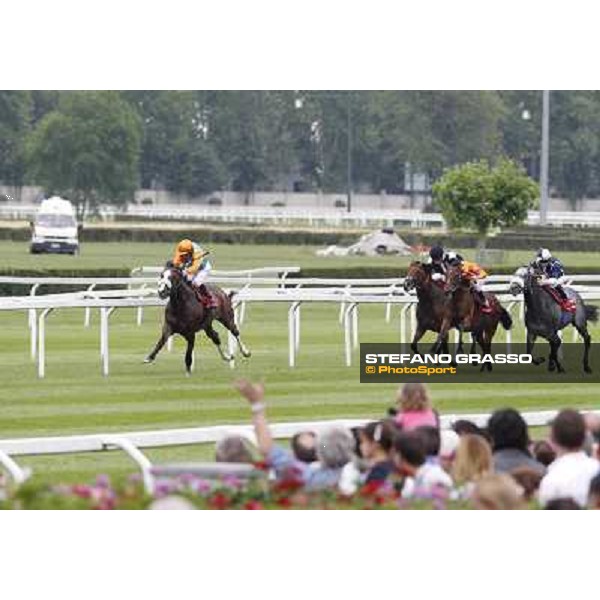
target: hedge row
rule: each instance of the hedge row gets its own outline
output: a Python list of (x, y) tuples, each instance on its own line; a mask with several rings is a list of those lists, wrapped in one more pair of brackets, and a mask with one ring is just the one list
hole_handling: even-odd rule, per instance
[[(41, 269), (21, 268), (5, 268), (0, 269), (0, 276), (20, 277), (127, 277), (130, 275), (130, 271), (126, 269), (112, 268), (96, 268), (92, 269), (54, 268)], [(25, 295), (29, 293), (30, 286), (16, 284), (0, 283), (0, 296)], [(82, 286), (52, 285), (45, 285), (39, 287), (39, 293), (44, 294), (65, 293), (78, 291), (82, 291)], [(109, 289), (112, 287), (123, 287), (121, 286), (106, 286), (101, 289)]]
[[(185, 237), (197, 237), (207, 243), (253, 244), (328, 245), (350, 245), (356, 241), (360, 232), (352, 231), (289, 230), (257, 228), (200, 228), (191, 226), (187, 228), (176, 229), (164, 228), (108, 228), (92, 227), (82, 230), (81, 242), (163, 242), (172, 243)], [(492, 249), (519, 250), (531, 250), (541, 246), (549, 246), (558, 251), (584, 251), (593, 252), (600, 251), (600, 229), (573, 229), (523, 228), (517, 230), (504, 232), (489, 239), (488, 247)], [(466, 248), (475, 248), (478, 240), (476, 235), (459, 233), (447, 234), (429, 234), (411, 231), (398, 231), (403, 239), (410, 245), (431, 245), (438, 242), (451, 247)], [(29, 228), (0, 228), (0, 240), (27, 241), (31, 238)]]

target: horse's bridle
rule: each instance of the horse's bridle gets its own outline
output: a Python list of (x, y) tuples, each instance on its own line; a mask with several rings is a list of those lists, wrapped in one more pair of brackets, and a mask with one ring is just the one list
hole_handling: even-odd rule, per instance
[[(182, 282), (182, 273), (180, 269), (172, 265), (165, 268), (160, 277), (158, 288), (158, 294), (161, 299), (165, 299), (170, 296), (172, 292), (178, 290)], [(176, 271), (179, 275), (178, 277), (165, 279), (165, 275), (168, 270), (171, 274)]]
[(421, 264), (419, 269), (414, 270), (420, 275), (418, 277), (414, 274), (406, 276), (403, 283), (404, 290), (408, 292), (423, 285), (424, 282), (427, 276), (424, 270), (424, 265)]
[(450, 275), (447, 282), (444, 287), (444, 291), (449, 295), (453, 294), (458, 288), (460, 283), (463, 281), (461, 272), (458, 267), (453, 267), (449, 274)]

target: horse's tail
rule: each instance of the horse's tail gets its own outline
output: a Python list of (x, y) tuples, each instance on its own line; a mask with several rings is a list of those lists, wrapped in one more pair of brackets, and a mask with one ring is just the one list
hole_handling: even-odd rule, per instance
[(597, 322), (599, 317), (598, 312), (598, 307), (593, 305), (584, 305), (586, 320), (592, 322)]
[(513, 324), (513, 321), (510, 315), (507, 310), (502, 307), (500, 313), (500, 321), (505, 330), (510, 330)]

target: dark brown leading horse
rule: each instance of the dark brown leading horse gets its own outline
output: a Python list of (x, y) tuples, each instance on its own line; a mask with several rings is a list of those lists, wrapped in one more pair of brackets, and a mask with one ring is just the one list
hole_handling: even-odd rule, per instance
[[(418, 303), (416, 312), (417, 324), (410, 347), (415, 354), (419, 354), (418, 345), (419, 341), (428, 330), (439, 333), (446, 316), (451, 313), (451, 300), (444, 290), (442, 286), (432, 280), (432, 268), (430, 264), (415, 261), (410, 265), (404, 281), (404, 289), (408, 291), (415, 289), (418, 299)], [(447, 354), (448, 350), (447, 342), (448, 332), (447, 330), (440, 350)], [(462, 333), (459, 328), (460, 337), (457, 351), (462, 352)], [(455, 323), (453, 327), (459, 325)]]
[(152, 363), (170, 336), (174, 334), (180, 334), (187, 342), (187, 347), (185, 355), (185, 362), (187, 374), (191, 372), (196, 332), (204, 331), (216, 346), (223, 360), (230, 361), (234, 358), (223, 351), (219, 335), (213, 327), (213, 320), (217, 320), (229, 331), (233, 334), (244, 357), (252, 355), (240, 339), (240, 333), (236, 325), (231, 299), (232, 294), (228, 294), (216, 285), (208, 285), (216, 301), (217, 305), (214, 313), (205, 307), (192, 287), (185, 279), (181, 270), (168, 263), (160, 278), (158, 288), (158, 296), (164, 299), (168, 297), (169, 301), (165, 309), (165, 315), (162, 334), (153, 350), (143, 362)]
[[(460, 266), (449, 268), (446, 278), (445, 292), (451, 297), (450, 309), (445, 314), (438, 336), (436, 347), (441, 349), (444, 336), (455, 323), (459, 323), (461, 328), (465, 331), (471, 331), (484, 354), (489, 354), (491, 350), (491, 344), (499, 323), (507, 330), (512, 327), (512, 320), (509, 314), (502, 306), (494, 294), (486, 292), (485, 295), (491, 308), (491, 313), (483, 313), (473, 295), (470, 282), (464, 278)], [(485, 363), (481, 369), (492, 370), (491, 363)]]

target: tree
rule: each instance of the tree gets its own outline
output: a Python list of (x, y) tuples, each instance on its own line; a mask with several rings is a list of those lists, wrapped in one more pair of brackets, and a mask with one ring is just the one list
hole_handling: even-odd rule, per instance
[[(135, 107), (143, 124), (142, 150), (140, 164), (141, 185), (145, 188), (160, 188), (179, 193), (194, 195), (198, 193), (208, 193), (220, 188), (225, 182), (224, 168), (207, 138), (206, 109), (201, 94), (191, 91), (131, 91), (123, 93), (123, 97)], [(203, 177), (202, 181), (196, 177)]]
[(226, 181), (226, 175), (223, 165), (212, 146), (206, 141), (200, 138), (193, 137), (188, 139), (181, 140), (174, 146), (169, 169), (167, 173), (166, 185), (169, 190), (185, 193), (189, 196), (205, 195), (223, 187)]
[(550, 104), (551, 108), (550, 123), (550, 182), (553, 188), (573, 203), (582, 198), (598, 194), (600, 190), (600, 98), (599, 92), (579, 91), (577, 92), (552, 92)]
[[(285, 92), (253, 91), (223, 91), (213, 93), (208, 110), (208, 139), (216, 148), (219, 156), (226, 166), (229, 176), (229, 184), (232, 190), (246, 192), (248, 198), (251, 193), (258, 189), (270, 189), (277, 177), (289, 173), (294, 164), (289, 155), (291, 144), (287, 128), (288, 121), (285, 117)], [(288, 109), (293, 106), (290, 100)]]
[(138, 183), (138, 163), (140, 148), (140, 123), (135, 111), (115, 92), (86, 92), (62, 94), (57, 109), (50, 112), (40, 120), (27, 141), (27, 151), (29, 170), (35, 181), (43, 185), (50, 191), (64, 195), (76, 203), (81, 215), (89, 208), (93, 209), (100, 203), (118, 204), (131, 200)]
[(524, 169), (511, 160), (501, 159), (496, 166), (492, 166), (485, 160), (463, 164), (446, 170), (443, 175), (433, 186), (433, 195), (439, 206), (448, 225), (453, 228), (474, 228), (480, 236), (480, 248), (485, 247), (486, 236), (492, 228), (513, 226), (522, 223), (527, 215), (527, 210), (533, 207), (538, 196), (538, 188), (536, 183), (525, 174)]
[(0, 91), (0, 180), (6, 184), (19, 187), (23, 185), (25, 171), (24, 140), (28, 132), (31, 108), (31, 96), (29, 92), (19, 91)]

